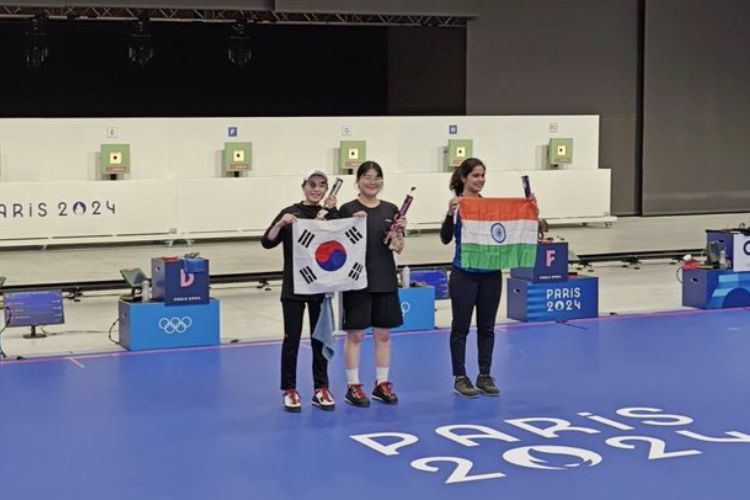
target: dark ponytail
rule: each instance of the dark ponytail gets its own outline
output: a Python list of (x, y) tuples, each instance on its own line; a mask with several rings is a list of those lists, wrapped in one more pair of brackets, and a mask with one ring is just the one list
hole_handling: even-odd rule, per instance
[(455, 169), (450, 181), (449, 188), (455, 192), (456, 196), (460, 196), (463, 192), (464, 188), (464, 183), (463, 178), (467, 177), (473, 170), (477, 166), (483, 166), (486, 170), (486, 167), (482, 161), (476, 158), (468, 158), (461, 163), (460, 166)]

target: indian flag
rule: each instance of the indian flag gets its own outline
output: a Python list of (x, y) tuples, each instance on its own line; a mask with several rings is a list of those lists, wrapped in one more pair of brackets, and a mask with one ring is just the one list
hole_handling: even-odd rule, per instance
[(459, 201), (458, 212), (461, 224), (460, 237), (460, 260), (462, 269), (495, 270), (519, 267), (533, 267), (535, 262), (538, 224), (536, 207), (533, 202), (525, 198), (470, 198), (462, 197)]

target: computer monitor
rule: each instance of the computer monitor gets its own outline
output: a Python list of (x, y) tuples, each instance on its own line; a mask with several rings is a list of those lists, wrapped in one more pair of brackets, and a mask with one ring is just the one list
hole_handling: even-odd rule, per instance
[(32, 291), (8, 292), (4, 293), (4, 312), (6, 327), (13, 327), (30, 326), (31, 330), (30, 334), (23, 336), (27, 338), (39, 338), (45, 335), (36, 333), (36, 326), (59, 324), (64, 324), (64, 312), (62, 292), (58, 290), (30, 290)]
[(120, 274), (131, 289), (130, 294), (121, 296), (120, 299), (129, 302), (133, 302), (142, 301), (142, 286), (144, 282), (148, 282), (148, 278), (141, 268), (134, 268), (132, 269), (121, 269)]
[(120, 271), (121, 275), (129, 286), (132, 288), (140, 288), (143, 281), (147, 279), (147, 277), (143, 271), (139, 268), (132, 269), (121, 269)]

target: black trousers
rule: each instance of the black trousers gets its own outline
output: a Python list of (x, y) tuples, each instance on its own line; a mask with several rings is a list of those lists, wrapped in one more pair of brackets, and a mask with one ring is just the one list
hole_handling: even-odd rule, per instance
[[(296, 388), (297, 361), (303, 324), (305, 305), (308, 309), (311, 335), (320, 316), (321, 302), (317, 300), (311, 301), (282, 300), (282, 307), (284, 326), (284, 339), (282, 344), (281, 361), (281, 389), (284, 390)], [(313, 362), (312, 367), (314, 384), (314, 388), (328, 387), (327, 362), (322, 353), (323, 343), (311, 338), (311, 344), (313, 355)]]
[(476, 306), (476, 313), (479, 374), (490, 374), (494, 342), (494, 327), (502, 290), (502, 275), (501, 271), (485, 273), (469, 272), (453, 266), (449, 281), (449, 287), (453, 317), (450, 338), (450, 342), (453, 376), (466, 376), (465, 360), (466, 342), (471, 324), (472, 313)]

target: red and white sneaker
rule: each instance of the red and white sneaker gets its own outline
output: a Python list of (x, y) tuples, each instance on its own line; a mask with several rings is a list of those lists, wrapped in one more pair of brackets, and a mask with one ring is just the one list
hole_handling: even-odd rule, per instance
[(323, 410), (327, 411), (331, 411), (335, 409), (335, 402), (332, 396), (329, 391), (327, 387), (319, 387), (315, 392), (312, 399), (313, 405), (318, 407)]
[(302, 408), (299, 393), (294, 389), (286, 389), (283, 394), (283, 406), (285, 411), (292, 412), (300, 412)]

